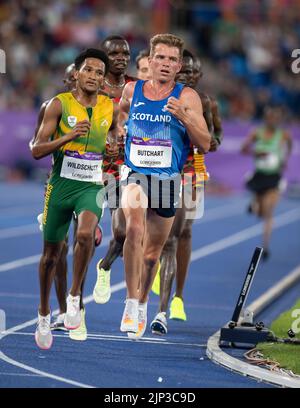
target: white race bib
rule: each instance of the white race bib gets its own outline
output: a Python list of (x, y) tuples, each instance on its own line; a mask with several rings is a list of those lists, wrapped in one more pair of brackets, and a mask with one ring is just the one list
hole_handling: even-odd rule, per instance
[(133, 137), (130, 148), (130, 160), (135, 167), (140, 167), (166, 168), (171, 167), (172, 159), (172, 147), (171, 140), (152, 139), (144, 141), (146, 140), (139, 138)]
[(77, 152), (67, 150), (65, 153), (62, 165), (61, 170), (60, 176), (65, 178), (79, 181), (92, 182), (102, 182), (102, 162), (103, 158), (102, 154), (96, 153), (87, 152), (81, 155)]
[(276, 169), (279, 165), (279, 159), (277, 155), (270, 153), (263, 157), (257, 158), (256, 163), (256, 165), (257, 169), (266, 170), (271, 170)]

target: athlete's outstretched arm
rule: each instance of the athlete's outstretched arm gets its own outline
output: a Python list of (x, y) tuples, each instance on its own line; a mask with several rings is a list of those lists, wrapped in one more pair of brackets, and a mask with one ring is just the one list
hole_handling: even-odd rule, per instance
[(214, 152), (216, 151), (218, 147), (218, 143), (215, 138), (214, 127), (213, 117), (212, 110), (212, 102), (211, 98), (208, 95), (201, 93), (198, 95), (200, 96), (203, 110), (203, 115), (209, 131), (212, 136), (211, 139), (209, 152)]
[(107, 136), (106, 149), (106, 153), (109, 157), (114, 159), (118, 156), (119, 152), (118, 140), (117, 119), (118, 121), (119, 107), (114, 104), (113, 116), (111, 125)]
[(283, 171), (287, 167), (287, 163), (290, 155), (292, 151), (293, 145), (292, 138), (289, 132), (285, 131), (283, 133), (283, 139), (285, 143), (286, 147), (286, 149), (285, 154), (283, 158), (282, 169)]
[(256, 131), (252, 131), (247, 137), (245, 141), (243, 143), (241, 147), (241, 153), (244, 154), (249, 154), (253, 155), (254, 153), (252, 149), (252, 146), (255, 141), (256, 137)]
[(211, 107), (213, 123), (213, 132), (214, 138), (220, 146), (223, 138), (223, 131), (222, 127), (221, 118), (219, 111), (218, 104), (217, 100), (215, 98), (211, 98)]
[(190, 88), (187, 87), (183, 89), (179, 99), (172, 97), (169, 98), (167, 104), (167, 110), (173, 114), (176, 118), (182, 122), (186, 129), (192, 144), (197, 147), (203, 152), (208, 152), (210, 146), (211, 136), (208, 130), (203, 114), (202, 105), (201, 100), (197, 92)]
[(122, 96), (121, 96), (119, 108), (120, 108), (119, 113), (118, 121), (118, 125), (119, 131), (122, 131), (126, 122), (127, 121), (133, 95), (136, 82), (137, 81), (133, 81), (126, 84), (123, 90)]
[(33, 145), (36, 139), (37, 135), (38, 132), (41, 124), (44, 117), (45, 112), (48, 102), (48, 100), (41, 105), (40, 110), (39, 112), (36, 126), (33, 138), (30, 140), (29, 145), (30, 150), (32, 150)]
[(58, 98), (54, 98), (47, 106), (45, 112), (43, 120), (37, 134), (35, 141), (32, 146), (32, 154), (35, 159), (40, 159), (52, 153), (57, 150), (64, 145), (69, 142), (76, 138), (85, 134), (89, 131), (90, 126), (90, 122), (86, 120), (77, 123), (71, 132), (61, 137), (52, 141), (48, 141), (55, 132), (60, 119), (62, 114), (62, 108), (61, 103)]

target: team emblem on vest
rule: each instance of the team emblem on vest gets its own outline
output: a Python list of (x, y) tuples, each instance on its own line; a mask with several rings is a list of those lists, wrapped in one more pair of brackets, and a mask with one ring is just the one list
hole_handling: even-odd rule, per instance
[(108, 126), (108, 121), (105, 119), (101, 121), (100, 126)]
[(70, 127), (74, 127), (76, 125), (77, 121), (77, 117), (75, 116), (68, 116), (67, 121), (68, 119), (68, 123)]

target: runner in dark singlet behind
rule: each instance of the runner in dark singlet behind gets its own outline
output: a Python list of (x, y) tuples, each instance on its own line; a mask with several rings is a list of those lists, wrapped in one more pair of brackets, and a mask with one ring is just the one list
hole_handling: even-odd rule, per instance
[[(119, 208), (119, 191), (120, 169), (124, 162), (124, 141), (121, 137), (118, 143), (119, 147), (117, 157), (113, 157), (108, 155), (104, 155), (103, 165), (104, 177), (106, 177), (108, 194), (108, 205), (110, 209), (112, 218), (112, 229), (113, 237), (110, 242), (108, 250), (104, 258), (99, 260), (97, 267), (97, 280), (94, 289), (93, 294), (95, 302), (101, 304), (106, 303), (111, 296), (110, 279), (111, 266), (116, 259), (122, 254), (125, 237), (125, 221), (123, 213)], [(104, 87), (101, 89), (113, 99), (116, 111), (118, 111), (118, 106), (123, 89), (128, 82), (136, 79), (125, 74), (130, 60), (130, 50), (128, 42), (122, 36), (109, 36), (102, 42), (101, 47), (106, 53), (109, 59), (109, 70), (104, 80)], [(108, 144), (111, 143), (108, 136)]]

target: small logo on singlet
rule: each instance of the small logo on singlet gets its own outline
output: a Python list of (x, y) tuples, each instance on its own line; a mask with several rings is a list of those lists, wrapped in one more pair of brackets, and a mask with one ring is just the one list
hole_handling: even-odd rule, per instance
[(138, 102), (134, 104), (134, 107), (138, 107), (146, 104), (143, 102)]
[(75, 116), (68, 116), (67, 121), (68, 119), (68, 123), (70, 127), (74, 127), (76, 125), (77, 121), (77, 117)]
[(100, 126), (108, 126), (108, 121), (105, 119), (101, 121)]

